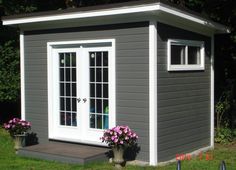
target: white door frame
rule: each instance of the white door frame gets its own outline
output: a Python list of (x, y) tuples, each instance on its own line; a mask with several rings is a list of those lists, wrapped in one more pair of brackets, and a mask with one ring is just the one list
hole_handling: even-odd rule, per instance
[[(95, 49), (99, 49), (98, 47), (94, 48), (93, 49), (92, 44), (101, 44), (101, 49), (105, 49), (108, 48), (110, 49), (109, 64), (109, 128), (110, 128), (116, 125), (116, 92), (115, 61), (115, 39), (102, 39), (98, 40), (94, 40), (74, 41), (50, 42), (47, 43), (47, 58), (48, 66), (47, 64), (48, 72), (48, 129), (49, 127), (48, 133), (49, 139), (55, 139), (75, 142), (91, 144), (102, 145), (101, 141), (94, 141), (87, 137), (87, 139), (86, 140), (86, 135), (93, 135), (92, 133), (90, 134), (82, 134), (83, 138), (76, 138), (70, 139), (57, 137), (54, 133), (55, 131), (54, 122), (56, 121), (55, 118), (54, 114), (58, 112), (59, 111), (54, 109), (59, 108), (59, 100), (58, 96), (59, 90), (59, 84), (56, 77), (58, 77), (58, 71), (59, 70), (55, 69), (56, 64), (54, 63), (59, 63), (59, 60), (55, 58), (54, 49), (61, 48), (61, 47), (68, 48), (73, 47), (70, 49), (74, 49), (74, 46), (80, 48), (80, 46), (86, 45), (90, 45), (89, 50)], [(93, 132), (100, 131), (102, 130), (91, 130), (90, 128), (90, 132), (95, 131)], [(110, 45), (103, 46), (104, 43), (109, 43)]]

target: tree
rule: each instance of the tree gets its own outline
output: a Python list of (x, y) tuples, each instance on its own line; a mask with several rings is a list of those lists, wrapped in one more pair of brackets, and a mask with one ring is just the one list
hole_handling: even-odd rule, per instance
[(0, 46), (0, 93), (0, 102), (7, 101), (17, 101), (17, 100), (19, 96), (19, 91), (20, 87), (19, 83), (20, 78), (19, 71), (19, 50), (15, 48), (15, 42), (13, 41), (7, 41), (5, 44)]

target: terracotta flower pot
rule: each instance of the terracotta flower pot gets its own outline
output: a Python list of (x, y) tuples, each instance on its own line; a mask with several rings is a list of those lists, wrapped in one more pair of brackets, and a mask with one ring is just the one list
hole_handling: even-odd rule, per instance
[(14, 135), (14, 140), (15, 146), (14, 147), (17, 152), (20, 148), (21, 148), (25, 146), (25, 140), (26, 134), (20, 134), (18, 135)]
[(116, 168), (121, 168), (123, 163), (124, 163), (124, 157), (123, 159), (124, 151), (124, 147), (120, 146), (122, 147), (113, 146), (115, 147), (112, 147), (113, 154), (114, 156), (113, 161), (115, 165)]

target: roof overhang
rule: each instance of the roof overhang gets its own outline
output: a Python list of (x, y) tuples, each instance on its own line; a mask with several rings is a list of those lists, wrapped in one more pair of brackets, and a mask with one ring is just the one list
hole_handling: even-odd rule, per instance
[(152, 1), (152, 2), (144, 4), (133, 5), (116, 7), (111, 7), (103, 9), (96, 9), (92, 10), (78, 11), (79, 7), (76, 11), (67, 11), (52, 13), (39, 13), (36, 15), (28, 15), (8, 17), (2, 17), (3, 25), (17, 26), (24, 30), (30, 30), (52, 28), (58, 28), (78, 26), (89, 25), (94, 25), (98, 24), (102, 25), (110, 23), (132, 22), (143, 21), (154, 19), (161, 22), (167, 23), (167, 24), (189, 29), (203, 34), (228, 33), (231, 31), (225, 26), (191, 13), (187, 11), (181, 10), (177, 8), (161, 2)]

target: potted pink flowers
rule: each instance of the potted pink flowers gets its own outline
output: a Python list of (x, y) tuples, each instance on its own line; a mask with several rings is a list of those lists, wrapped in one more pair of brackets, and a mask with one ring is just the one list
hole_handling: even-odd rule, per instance
[(27, 121), (22, 120), (18, 118), (12, 118), (14, 119), (10, 120), (6, 123), (4, 123), (3, 128), (7, 130), (14, 139), (15, 145), (15, 149), (17, 150), (25, 146), (25, 139), (26, 133), (31, 127), (31, 123)]
[(102, 142), (104, 142), (108, 144), (108, 146), (112, 147), (112, 149), (114, 156), (113, 162), (114, 162), (116, 167), (120, 167), (124, 162), (123, 156), (125, 147), (128, 147), (133, 145), (136, 144), (138, 137), (136, 133), (131, 130), (128, 126), (116, 126), (115, 128), (109, 129), (105, 131), (102, 138), (101, 137)]

